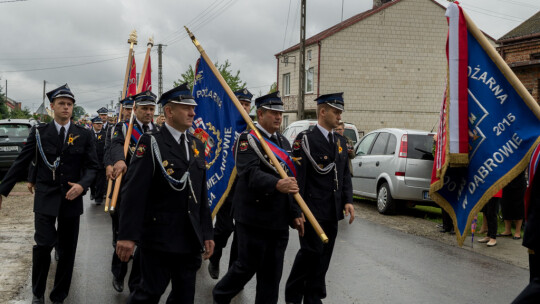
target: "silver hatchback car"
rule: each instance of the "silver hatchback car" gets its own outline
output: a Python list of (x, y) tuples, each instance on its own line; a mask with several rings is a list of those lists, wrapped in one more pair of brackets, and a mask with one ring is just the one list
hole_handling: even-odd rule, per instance
[(377, 208), (380, 213), (387, 214), (395, 213), (397, 205), (400, 200), (407, 201), (412, 201), (418, 204), (432, 204), (429, 194), (429, 189), (433, 164), (433, 134), (426, 131), (389, 128), (372, 131), (360, 140), (356, 150), (356, 157), (351, 161), (353, 174), (352, 181), (354, 194), (361, 197), (377, 199)]

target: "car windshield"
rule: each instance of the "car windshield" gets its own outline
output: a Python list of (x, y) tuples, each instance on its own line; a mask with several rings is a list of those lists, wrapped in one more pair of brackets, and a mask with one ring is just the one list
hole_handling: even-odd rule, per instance
[(0, 138), (27, 138), (29, 134), (30, 130), (30, 126), (25, 124), (0, 124)]
[(345, 128), (344, 132), (344, 136), (352, 140), (354, 146), (355, 143), (356, 145), (357, 140), (355, 131), (352, 129)]
[(408, 145), (407, 158), (420, 159), (429, 160), (433, 160), (432, 150), (433, 148), (433, 135), (422, 135), (408, 134)]

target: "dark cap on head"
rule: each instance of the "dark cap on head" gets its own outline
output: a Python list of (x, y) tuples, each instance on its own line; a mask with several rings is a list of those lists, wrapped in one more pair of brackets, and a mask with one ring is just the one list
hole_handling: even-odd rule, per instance
[(102, 107), (96, 111), (98, 112), (96, 113), (101, 114), (108, 114), (108, 112), (107, 108), (103, 107)]
[(234, 92), (239, 101), (251, 102), (253, 95), (246, 89), (241, 89), (239, 90)]
[(339, 92), (341, 93), (334, 93), (321, 95), (317, 98), (314, 100), (317, 101), (317, 105), (323, 104), (325, 103), (333, 107), (342, 111), (344, 110), (344, 105), (343, 92)]
[(197, 104), (192, 96), (188, 86), (187, 82), (186, 82), (162, 94), (158, 102), (163, 106), (170, 102), (172, 103), (188, 105), (196, 106)]
[(103, 123), (102, 119), (98, 116), (96, 117), (91, 120), (93, 124), (97, 124), (101, 123), (101, 124)]
[(122, 104), (123, 108), (125, 108), (129, 109), (133, 108), (133, 105), (134, 101), (133, 96), (129, 96), (119, 102)]
[(256, 105), (257, 109), (262, 108), (282, 112), (284, 111), (283, 103), (280, 97), (279, 91), (277, 91), (260, 97), (255, 100)]
[(156, 105), (156, 100), (157, 96), (149, 90), (142, 92), (133, 96), (135, 104), (135, 105), (139, 106), (148, 105)]
[(65, 85), (59, 87), (46, 93), (47, 96), (51, 103), (52, 103), (55, 98), (64, 97), (72, 99), (74, 103), (75, 101), (75, 100), (74, 96), (69, 87), (66, 83)]

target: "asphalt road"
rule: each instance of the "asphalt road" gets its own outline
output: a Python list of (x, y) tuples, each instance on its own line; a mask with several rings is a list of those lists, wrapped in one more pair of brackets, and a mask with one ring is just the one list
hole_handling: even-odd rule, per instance
[[(510, 303), (528, 283), (528, 271), (524, 269), (466, 250), (421, 237), (407, 234), (366, 220), (357, 220), (350, 226), (344, 221), (340, 221), (340, 230), (329, 272), (327, 276), (328, 298), (323, 302), (344, 304), (361, 303)], [(112, 276), (110, 272), (110, 263), (113, 249), (111, 245), (111, 221), (109, 215), (103, 212), (103, 207), (91, 205), (87, 197), (85, 203), (85, 212), (81, 219), (79, 242), (71, 291), (65, 303), (125, 303), (128, 292), (118, 293), (112, 287)], [(197, 281), (196, 303), (212, 303), (211, 290), (217, 281), (211, 279), (207, 272), (207, 262), (203, 262)], [(284, 303), (284, 285), (299, 246), (296, 232), (292, 230), (286, 254), (284, 269), (280, 292), (280, 303)], [(232, 303), (253, 303), (256, 280), (252, 279)], [(228, 249), (225, 250), (221, 263), (222, 272), (228, 262)], [(26, 300), (14, 303), (29, 303), (31, 298), (30, 287), (26, 287)], [(46, 298), (47, 298), (53, 283), (54, 276), (50, 273)], [(51, 273), (57, 266), (53, 260), (51, 267)], [(166, 296), (163, 296), (160, 303), (165, 303)]]

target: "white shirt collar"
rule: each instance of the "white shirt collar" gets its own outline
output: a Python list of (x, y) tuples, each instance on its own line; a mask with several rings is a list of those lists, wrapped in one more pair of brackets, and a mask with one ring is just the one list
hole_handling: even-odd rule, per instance
[(334, 135), (333, 132), (334, 134), (333, 130), (330, 132), (326, 129), (318, 124), (315, 125), (319, 128), (319, 129), (323, 135), (326, 139), (328, 142), (328, 134), (331, 133), (333, 134), (331, 135)]
[(180, 136), (183, 134), (185, 134), (185, 138), (186, 144), (189, 140), (187, 134), (187, 130), (183, 132), (181, 132), (171, 126), (166, 123), (164, 123), (164, 124), (173, 137), (177, 142), (180, 142)]
[[(147, 124), (148, 128), (148, 130), (153, 130), (153, 125), (151, 122)], [(135, 117), (136, 120), (140, 127), (142, 128), (144, 124), (139, 120)]]
[(59, 133), (60, 135), (60, 130), (62, 126), (65, 128), (66, 135), (69, 129), (71, 122), (72, 121), (68, 120), (67, 124), (63, 125), (61, 125), (57, 122), (56, 121), (55, 119), (54, 122), (58, 135)]
[(268, 139), (269, 138), (273, 135), (276, 135), (276, 132), (275, 132), (272, 134), (267, 131), (267, 130), (262, 127), (262, 125), (258, 124), (256, 126), (267, 135)]

